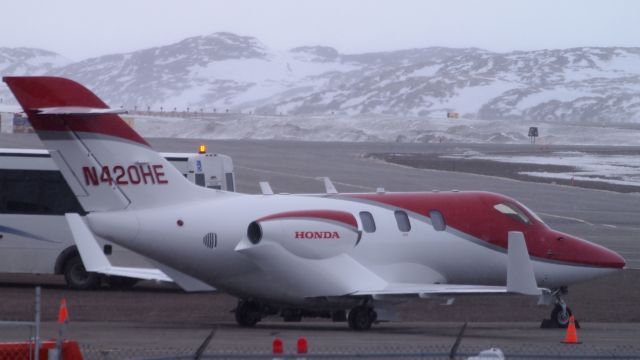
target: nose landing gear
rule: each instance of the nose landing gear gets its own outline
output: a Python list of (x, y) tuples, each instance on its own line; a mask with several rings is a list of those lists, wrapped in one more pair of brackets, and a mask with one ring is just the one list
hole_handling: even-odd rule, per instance
[(572, 314), (572, 312), (570, 308), (566, 306), (567, 305), (563, 302), (560, 304), (556, 304), (553, 309), (550, 317), (551, 321), (555, 323), (556, 327), (565, 328), (569, 325), (569, 319)]
[[(568, 307), (562, 298), (562, 295), (566, 295), (568, 291), (566, 287), (562, 287), (553, 291), (552, 295), (554, 304), (555, 304), (550, 316), (550, 319), (544, 319), (541, 325), (542, 328), (566, 328), (569, 324), (572, 313), (571, 309)], [(575, 321), (576, 327), (580, 328), (577, 320)]]

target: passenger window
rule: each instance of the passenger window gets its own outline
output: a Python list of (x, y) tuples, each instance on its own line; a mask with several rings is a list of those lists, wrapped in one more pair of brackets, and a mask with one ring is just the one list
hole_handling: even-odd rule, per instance
[(376, 231), (376, 227), (374, 219), (371, 213), (369, 212), (360, 212), (360, 217), (364, 231), (368, 233), (371, 233)]
[(429, 213), (431, 220), (432, 225), (436, 231), (445, 231), (446, 229), (446, 223), (444, 218), (441, 212), (437, 210), (431, 210)]
[(398, 210), (394, 212), (397, 224), (399, 230), (403, 232), (409, 232), (411, 229), (409, 218), (406, 212)]

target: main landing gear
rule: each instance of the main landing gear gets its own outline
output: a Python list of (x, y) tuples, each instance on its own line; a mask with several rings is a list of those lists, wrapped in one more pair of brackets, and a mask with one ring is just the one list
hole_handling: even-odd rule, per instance
[(235, 310), (235, 319), (237, 323), (241, 326), (246, 327), (252, 327), (256, 325), (262, 318), (262, 313), (263, 313), (261, 305), (257, 302), (249, 300), (240, 300)]
[(349, 312), (348, 317), (348, 323), (350, 328), (357, 331), (362, 331), (370, 329), (372, 325), (377, 319), (377, 314), (373, 308), (365, 304), (365, 305), (356, 306)]
[(266, 304), (253, 300), (240, 300), (235, 310), (235, 319), (238, 325), (245, 327), (253, 327), (265, 317), (270, 316), (281, 316), (285, 322), (297, 322), (301, 321), (303, 317), (324, 318), (329, 318), (336, 322), (347, 321), (350, 328), (357, 331), (364, 331), (370, 329), (373, 323), (378, 320), (378, 316), (374, 308), (366, 303), (356, 306), (348, 312), (348, 316), (345, 316), (346, 310), (315, 310), (295, 308), (280, 308)]

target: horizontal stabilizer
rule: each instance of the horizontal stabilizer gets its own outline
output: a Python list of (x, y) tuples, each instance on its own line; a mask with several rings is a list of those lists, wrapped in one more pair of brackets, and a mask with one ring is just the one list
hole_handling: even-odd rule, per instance
[(173, 281), (185, 291), (188, 292), (207, 292), (216, 291), (216, 289), (200, 280), (190, 276), (184, 273), (165, 265), (158, 262), (150, 259), (151, 262), (155, 265), (163, 272), (169, 275)]
[(157, 269), (150, 268), (118, 267), (112, 266), (110, 262), (102, 251), (93, 234), (78, 214), (70, 213), (65, 215), (82, 260), (87, 271), (100, 273), (112, 276), (121, 276), (135, 278), (145, 280), (151, 280), (173, 282), (173, 280), (163, 272)]
[(91, 115), (114, 114), (124, 114), (128, 112), (123, 109), (97, 108), (84, 107), (72, 106), (64, 106), (62, 107), (53, 107), (32, 109), (37, 113), (43, 115)]

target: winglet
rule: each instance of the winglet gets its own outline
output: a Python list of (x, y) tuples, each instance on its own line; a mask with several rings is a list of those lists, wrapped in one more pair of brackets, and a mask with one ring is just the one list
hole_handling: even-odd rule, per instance
[(265, 181), (260, 181), (259, 184), (261, 191), (262, 194), (265, 195), (273, 195), (274, 193), (271, 187), (269, 182)]
[(529, 295), (539, 295), (543, 292), (538, 288), (531, 260), (527, 248), (524, 236), (522, 232), (512, 231), (508, 233), (508, 254), (507, 277), (507, 292)]
[(329, 177), (322, 177), (318, 179), (322, 179), (324, 183), (325, 191), (326, 194), (338, 194), (338, 192), (336, 188)]

